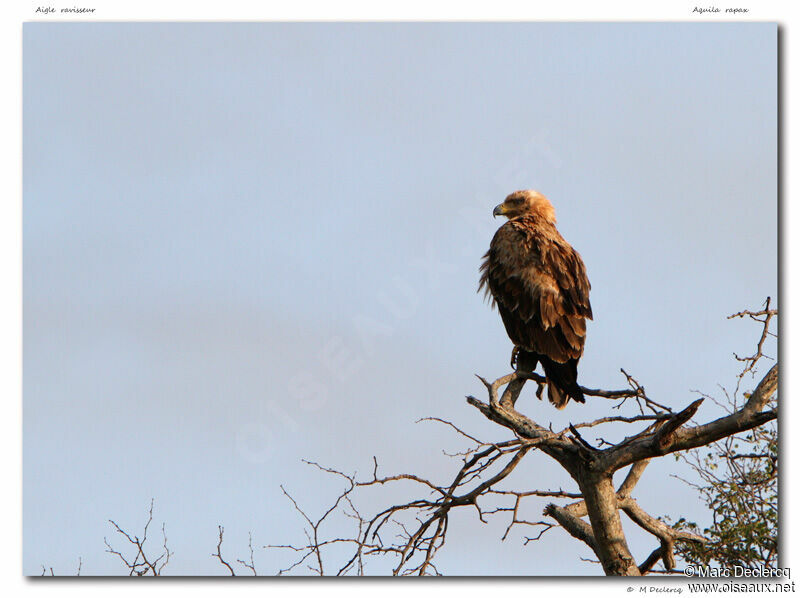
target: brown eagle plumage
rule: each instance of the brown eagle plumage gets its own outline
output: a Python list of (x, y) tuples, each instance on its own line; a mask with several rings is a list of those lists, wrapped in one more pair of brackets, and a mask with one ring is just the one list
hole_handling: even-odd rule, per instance
[(559, 409), (564, 408), (570, 398), (581, 403), (585, 400), (577, 381), (577, 365), (583, 351), (586, 332), (586, 318), (593, 318), (589, 297), (590, 285), (582, 258), (557, 231), (554, 207), (542, 194), (535, 190), (514, 191), (492, 213), (509, 218), (495, 233), (480, 269), (481, 273), (479, 288), (490, 294), (499, 311), (508, 334), (515, 346), (512, 361), (523, 362), (532, 370), (541, 362), (547, 379), (549, 400)]

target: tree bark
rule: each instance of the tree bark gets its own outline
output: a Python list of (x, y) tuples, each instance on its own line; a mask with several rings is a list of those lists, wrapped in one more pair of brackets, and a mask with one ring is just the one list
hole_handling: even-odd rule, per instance
[(631, 554), (626, 541), (620, 518), (616, 492), (610, 475), (604, 472), (594, 473), (581, 471), (575, 478), (582, 492), (595, 541), (597, 555), (606, 575), (623, 576), (637, 576), (641, 574)]

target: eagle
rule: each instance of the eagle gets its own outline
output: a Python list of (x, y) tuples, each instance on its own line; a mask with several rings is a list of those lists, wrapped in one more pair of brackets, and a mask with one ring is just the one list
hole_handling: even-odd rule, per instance
[(508, 335), (514, 344), (511, 361), (516, 370), (522, 362), (532, 372), (540, 362), (547, 379), (548, 399), (557, 409), (563, 409), (570, 399), (584, 404), (583, 392), (577, 382), (577, 364), (583, 352), (586, 334), (586, 319), (593, 319), (589, 298), (590, 284), (582, 258), (556, 229), (555, 210), (547, 198), (536, 190), (522, 190), (511, 193), (493, 211), (493, 216), (501, 215), (509, 218), (496, 232), (480, 267), (479, 291), (491, 296), (490, 303), (497, 306)]

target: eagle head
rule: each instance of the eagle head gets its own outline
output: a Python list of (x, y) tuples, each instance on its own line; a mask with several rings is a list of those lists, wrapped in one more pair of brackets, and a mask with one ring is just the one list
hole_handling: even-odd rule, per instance
[(503, 215), (509, 219), (513, 219), (519, 217), (529, 215), (548, 221), (552, 224), (556, 224), (555, 211), (552, 205), (546, 197), (538, 191), (532, 190), (520, 190), (509, 194), (502, 203), (496, 206), (493, 211), (493, 216)]

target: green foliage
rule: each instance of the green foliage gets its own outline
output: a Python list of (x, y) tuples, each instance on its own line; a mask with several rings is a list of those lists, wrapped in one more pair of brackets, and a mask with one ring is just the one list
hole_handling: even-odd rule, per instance
[(682, 456), (692, 467), (702, 480), (699, 484), (692, 483), (711, 512), (712, 524), (701, 530), (697, 524), (682, 518), (675, 523), (675, 527), (705, 536), (709, 541), (705, 544), (681, 543), (676, 546), (676, 553), (688, 563), (718, 567), (777, 567), (778, 502), (777, 489), (778, 457), (777, 430), (774, 424), (748, 432), (742, 437), (732, 437)]
[[(699, 478), (699, 483), (687, 482), (696, 489), (711, 512), (712, 524), (701, 530), (698, 524), (682, 518), (675, 523), (675, 527), (705, 536), (707, 543), (677, 543), (676, 552), (686, 562), (699, 565), (729, 568), (740, 566), (748, 568), (765, 567), (777, 567), (778, 507), (777, 477), (778, 461), (777, 422), (769, 424), (676, 456), (690, 465)], [(747, 357), (733, 356), (743, 366), (731, 395), (724, 389), (727, 405), (721, 403), (709, 395), (703, 395), (730, 413), (740, 410), (743, 401), (751, 399), (751, 392), (740, 392), (742, 383), (748, 373), (755, 380), (758, 366), (762, 359), (771, 359), (763, 351), (776, 349), (777, 336), (769, 331), (772, 318), (778, 315), (778, 309), (771, 309), (771, 300), (768, 296), (761, 311), (754, 312), (747, 310), (732, 315), (727, 319), (748, 318), (763, 325), (754, 355)], [(770, 411), (777, 411), (778, 391), (770, 399), (767, 406)]]

